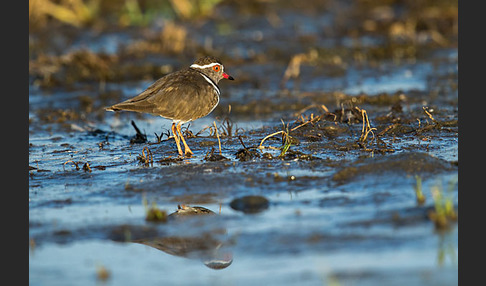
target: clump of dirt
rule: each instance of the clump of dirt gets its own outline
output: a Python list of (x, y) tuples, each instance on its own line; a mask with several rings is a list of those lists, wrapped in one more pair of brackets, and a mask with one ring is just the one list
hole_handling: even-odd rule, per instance
[(209, 161), (228, 161), (231, 160), (227, 158), (221, 154), (217, 153), (215, 153), (215, 149), (212, 147), (210, 152), (208, 152), (204, 158), (204, 160)]
[(451, 171), (457, 169), (449, 162), (432, 156), (426, 153), (418, 152), (408, 152), (379, 157), (359, 159), (351, 163), (351, 165), (345, 167), (336, 172), (332, 177), (332, 180), (340, 184), (346, 183), (363, 176), (377, 175), (381, 175), (385, 173), (390, 172), (397, 174), (412, 175), (416, 174), (421, 175), (425, 173), (435, 173), (443, 171)]
[(158, 222), (156, 223), (163, 222), (161, 223), (167, 222), (167, 218), (168, 216), (165, 210), (162, 210), (156, 207), (151, 207), (147, 212), (145, 220), (147, 221), (154, 222)]
[(256, 147), (246, 147), (240, 135), (239, 137), (238, 137), (243, 148), (238, 150), (235, 154), (237, 159), (240, 161), (248, 161), (256, 158), (260, 158), (261, 156)]

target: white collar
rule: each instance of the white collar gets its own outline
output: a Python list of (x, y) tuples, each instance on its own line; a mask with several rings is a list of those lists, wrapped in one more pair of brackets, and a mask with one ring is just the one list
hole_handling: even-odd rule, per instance
[(220, 91), (219, 88), (211, 79), (201, 72), (198, 73), (202, 76), (203, 76), (204, 79), (213, 86), (218, 94), (219, 95), (220, 95)]

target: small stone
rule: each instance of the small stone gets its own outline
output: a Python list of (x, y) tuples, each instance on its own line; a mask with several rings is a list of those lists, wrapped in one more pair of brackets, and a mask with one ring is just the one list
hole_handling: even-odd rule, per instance
[(262, 211), (268, 208), (269, 206), (269, 201), (265, 197), (256, 195), (248, 195), (250, 196), (246, 196), (239, 198), (237, 198), (232, 201), (231, 200), (230, 207), (236, 210), (241, 211), (245, 213), (257, 213)]

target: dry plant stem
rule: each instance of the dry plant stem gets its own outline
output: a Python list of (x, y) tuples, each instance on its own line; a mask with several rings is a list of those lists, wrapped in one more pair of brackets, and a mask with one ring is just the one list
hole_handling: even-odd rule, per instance
[(210, 132), (209, 136), (212, 136), (211, 131), (211, 126), (207, 126), (201, 130), (194, 135), (196, 137), (198, 136), (207, 129), (210, 129), (209, 133)]
[[(366, 112), (363, 110), (361, 110), (361, 114), (363, 119), (362, 120), (363, 123), (362, 128), (361, 136), (362, 138), (365, 131), (365, 116)], [(363, 138), (363, 142), (365, 139), (366, 138)]]
[(376, 135), (380, 136), (384, 135), (386, 133), (390, 130), (400, 125), (398, 123), (394, 123), (394, 124), (388, 126), (383, 130), (379, 133)]
[(355, 107), (359, 109), (362, 115), (363, 121), (362, 133), (359, 140), (362, 142), (366, 141), (367, 138), (369, 133), (371, 132), (374, 139), (374, 135), (373, 130), (376, 130), (376, 128), (371, 128), (369, 120), (367, 114), (366, 110), (362, 109), (360, 109), (357, 107)]
[(244, 149), (247, 150), (247, 148), (243, 142), (243, 139), (242, 141), (241, 136), (238, 136), (238, 138)]
[(305, 58), (305, 54), (301, 53), (301, 54), (294, 55), (290, 61), (286, 69), (283, 77), (280, 83), (280, 87), (284, 87), (287, 81), (291, 78), (298, 78), (300, 74), (300, 68), (301, 64)]
[(92, 171), (88, 162), (86, 162), (83, 166), (83, 170), (85, 171), (92, 172)]
[(428, 110), (427, 110), (428, 108), (424, 106), (423, 109), (424, 111), (434, 123), (438, 123), (437, 122)]
[(71, 160), (67, 160), (69, 161), (64, 162), (63, 167), (64, 172), (65, 170), (65, 165), (70, 162), (74, 164), (76, 168), (76, 170), (79, 170), (79, 167), (77, 162)]
[[(175, 136), (169, 134), (171, 133), (165, 134), (161, 134), (160, 136), (155, 133), (154, 133), (157, 139), (157, 142), (149, 142), (146, 144), (152, 145), (156, 144), (160, 144), (162, 142), (169, 141), (175, 137)], [(162, 139), (163, 135), (167, 135), (167, 138), (166, 139)]]
[[(153, 163), (153, 157), (152, 153), (148, 147), (146, 145), (142, 150), (142, 155), (145, 160), (145, 162), (146, 164), (151, 163)], [(145, 150), (147, 150), (147, 155), (145, 154)]]
[(137, 134), (142, 134), (138, 127), (136, 125), (134, 121), (132, 119), (131, 124), (134, 128)]
[[(283, 136), (288, 136), (288, 133), (297, 130), (297, 129), (315, 121), (318, 121), (320, 118), (320, 116), (315, 116), (317, 117), (313, 117), (309, 120), (293, 128), (287, 133), (287, 132), (283, 130), (270, 134), (263, 138), (260, 144), (259, 145), (258, 149), (262, 149), (266, 148), (262, 146), (263, 142), (267, 140), (267, 139), (276, 135), (284, 133), (283, 134)], [(282, 120), (282, 122), (285, 128), (285, 125)], [(287, 130), (288, 132), (288, 128), (286, 128)], [(269, 148), (271, 147), (266, 147)]]
[(329, 111), (327, 107), (323, 104), (321, 104), (321, 108), (327, 113), (329, 113)]
[(266, 136), (266, 137), (262, 139), (261, 143), (260, 143), (258, 148), (261, 149), (265, 148), (266, 147), (262, 147), (263, 142), (269, 138), (279, 134), (284, 133), (284, 131), (282, 130), (277, 132), (276, 132)]
[(323, 104), (320, 105), (316, 104), (312, 104), (308, 106), (295, 113), (294, 112), (294, 116), (298, 116), (298, 115), (303, 113), (308, 110), (314, 108), (320, 108), (324, 110), (326, 112), (324, 113), (329, 113), (329, 111), (327, 107)]
[(219, 154), (222, 155), (221, 144), (219, 135), (217, 127), (215, 121), (213, 121), (215, 128), (216, 135), (218, 140), (219, 150)]
[(157, 135), (158, 134), (154, 132), (155, 136), (156, 136), (157, 142), (155, 143), (160, 144), (161, 142), (161, 141), (163, 134), (159, 135), (161, 136)]
[(295, 130), (308, 124), (308, 123), (312, 123), (317, 121), (320, 120), (320, 116), (313, 117), (313, 114), (311, 114), (311, 119), (310, 119), (303, 123), (298, 126), (295, 127), (290, 130), (290, 132), (295, 131)]

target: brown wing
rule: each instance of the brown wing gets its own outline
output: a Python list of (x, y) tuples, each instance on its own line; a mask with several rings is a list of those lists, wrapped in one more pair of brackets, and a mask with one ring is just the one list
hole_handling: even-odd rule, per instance
[(186, 121), (193, 120), (206, 115), (212, 110), (219, 100), (215, 90), (198, 72), (190, 69), (180, 71), (170, 74), (156, 81), (144, 91), (135, 97), (107, 108), (107, 110), (116, 111), (122, 110), (148, 113), (172, 119)]

